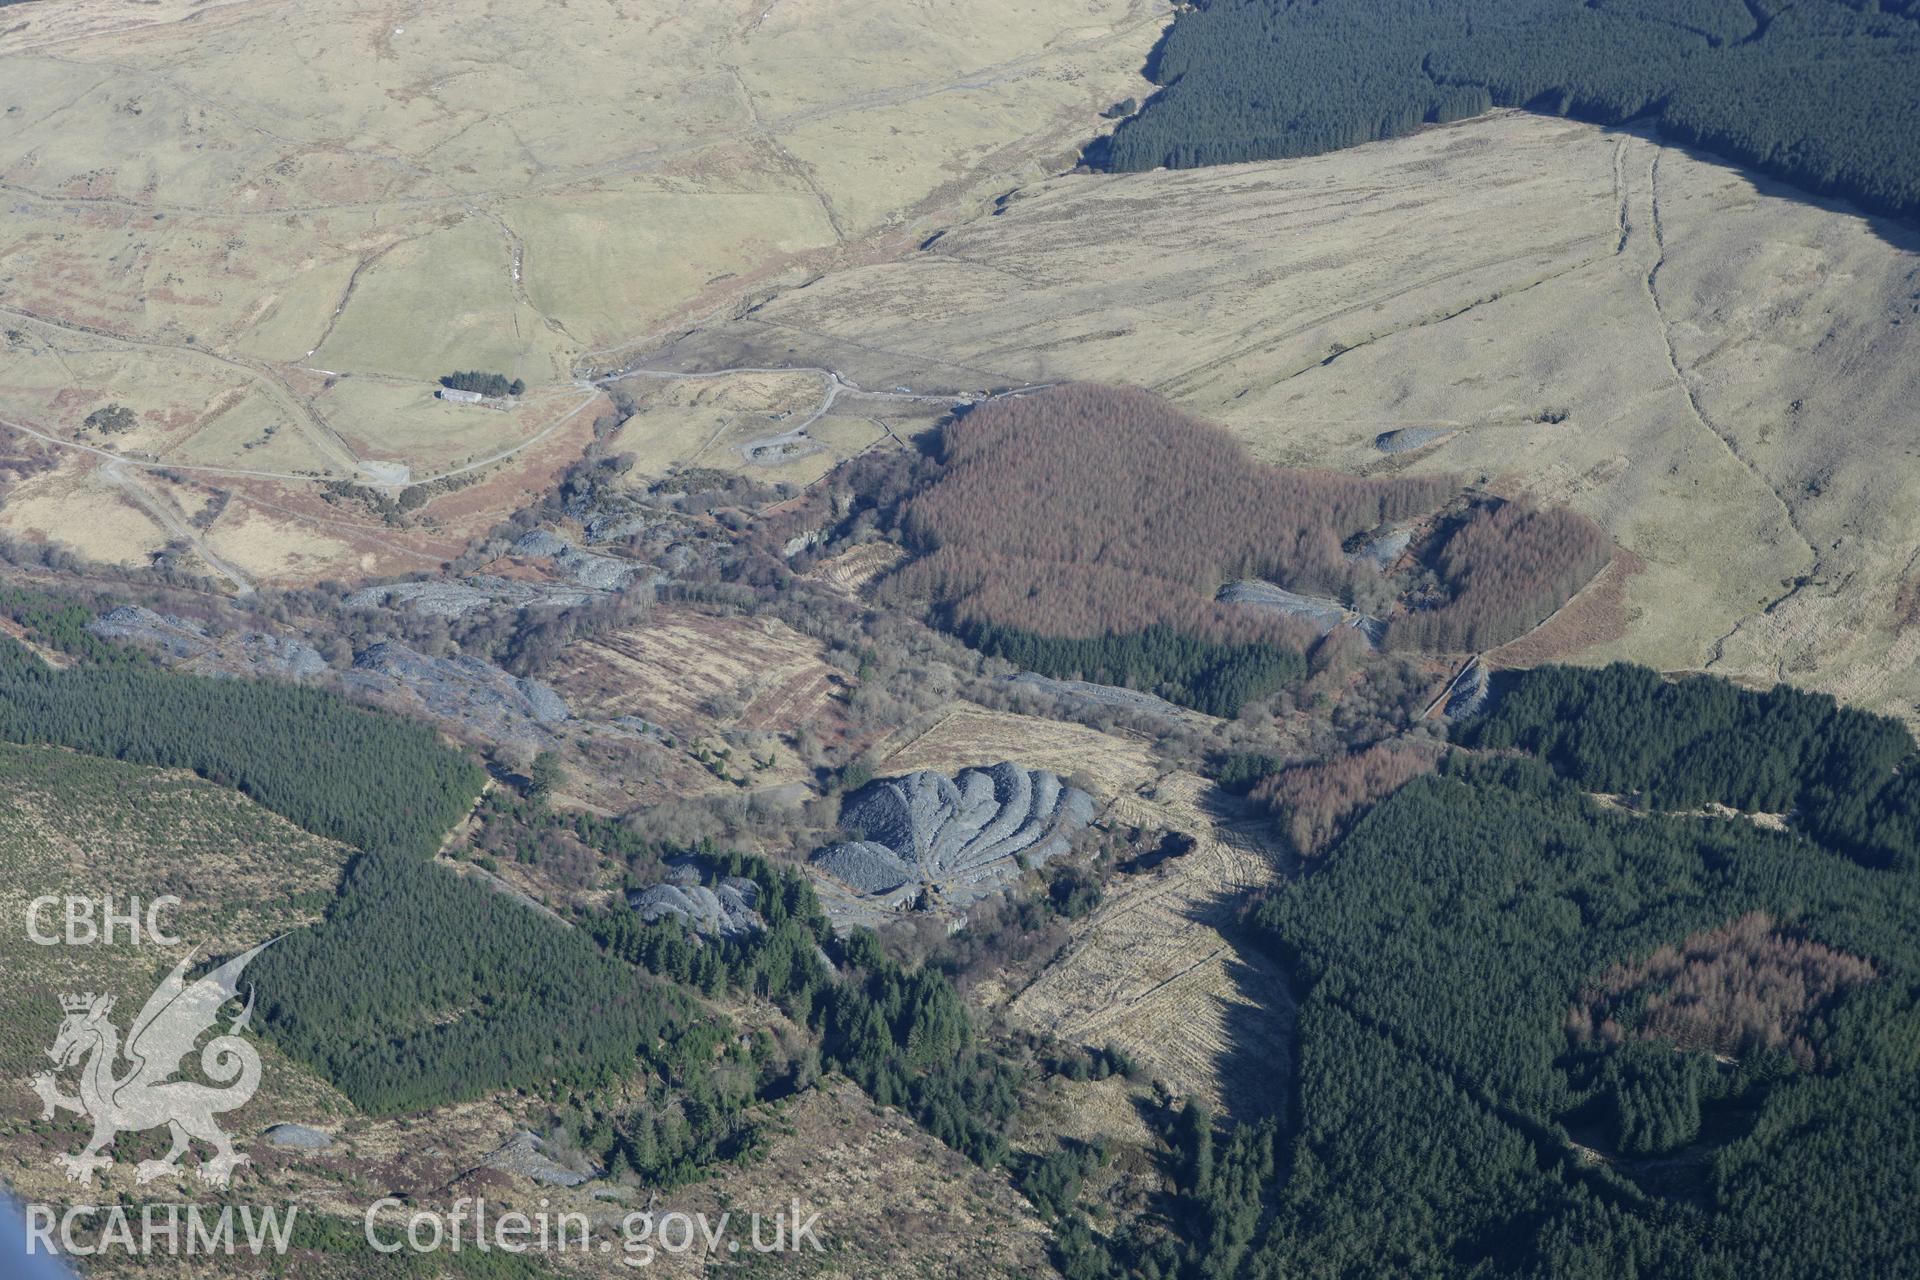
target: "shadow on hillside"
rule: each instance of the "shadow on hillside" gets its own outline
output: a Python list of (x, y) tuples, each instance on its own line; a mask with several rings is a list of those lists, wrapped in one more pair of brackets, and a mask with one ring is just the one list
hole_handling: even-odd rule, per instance
[(1296, 1031), (1296, 997), (1290, 976), (1275, 959), (1260, 950), (1249, 932), (1235, 923), (1247, 900), (1242, 892), (1222, 890), (1197, 906), (1192, 916), (1220, 930), (1229, 947), (1221, 962), (1227, 985), (1220, 997), (1222, 1006), (1221, 1041), (1214, 1054), (1213, 1069), (1220, 1086), (1222, 1106), (1235, 1120), (1246, 1122), (1278, 1115), (1284, 1125), (1291, 1124), (1297, 1076)]
[(1866, 207), (1842, 195), (1817, 191), (1801, 186), (1696, 143), (1687, 142), (1664, 133), (1653, 120), (1640, 119), (1614, 124), (1580, 121), (1577, 116), (1557, 116), (1580, 123), (1591, 123), (1606, 133), (1633, 137), (1682, 154), (1701, 164), (1736, 174), (1748, 183), (1759, 197), (1793, 202), (1862, 222), (1877, 238), (1902, 253), (1920, 256), (1920, 228), (1892, 214)]

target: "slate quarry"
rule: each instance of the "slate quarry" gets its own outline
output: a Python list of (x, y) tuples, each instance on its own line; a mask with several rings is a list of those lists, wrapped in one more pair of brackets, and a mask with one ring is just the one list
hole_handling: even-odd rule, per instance
[(825, 907), (838, 925), (849, 928), (917, 907), (958, 909), (1002, 890), (1027, 867), (1038, 866), (1069, 850), (1073, 837), (1093, 821), (1094, 799), (1050, 772), (1005, 762), (986, 768), (968, 769), (952, 777), (927, 770), (872, 782), (843, 802), (840, 826), (856, 838), (821, 848), (809, 859)]

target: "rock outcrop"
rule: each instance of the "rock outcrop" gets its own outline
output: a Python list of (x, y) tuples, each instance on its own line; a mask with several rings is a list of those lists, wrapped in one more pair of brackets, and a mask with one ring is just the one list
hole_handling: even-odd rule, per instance
[(476, 573), (461, 579), (393, 583), (364, 587), (345, 598), (348, 606), (356, 608), (405, 608), (424, 615), (456, 618), (493, 606), (521, 609), (537, 607), (568, 608), (584, 604), (596, 597), (594, 591), (575, 585), (529, 583)]
[(127, 605), (117, 607), (86, 625), (88, 632), (103, 639), (144, 646), (172, 664), (197, 674), (223, 674), (290, 680), (310, 680), (327, 671), (327, 664), (314, 646), (294, 637), (251, 631), (217, 635), (199, 621), (171, 615), (163, 615), (141, 606)]
[(522, 1130), (514, 1133), (506, 1143), (487, 1157), (485, 1163), (490, 1168), (523, 1176), (542, 1184), (571, 1188), (579, 1186), (600, 1176), (600, 1171), (582, 1172), (562, 1165), (547, 1154), (547, 1144), (532, 1132)]
[(299, 1124), (283, 1123), (269, 1127), (263, 1134), (272, 1146), (288, 1149), (317, 1151), (331, 1149), (334, 1139), (323, 1131)]
[(341, 679), (347, 689), (418, 708), (431, 716), (452, 720), (496, 737), (543, 744), (548, 727), (566, 720), (570, 714), (564, 699), (539, 681), (516, 677), (492, 664), (466, 654), (445, 658), (430, 657), (394, 641), (373, 645), (356, 656), (353, 669)]
[(1448, 439), (1457, 434), (1457, 429), (1442, 427), (1423, 427), (1392, 430), (1379, 434), (1374, 441), (1374, 447), (1384, 453), (1393, 454), (1411, 452)]
[(1077, 680), (1052, 678), (1029, 671), (1000, 678), (1010, 687), (1088, 705), (1110, 707), (1131, 712), (1178, 719), (1192, 713), (1156, 695), (1122, 687)]
[(1337, 600), (1295, 593), (1265, 580), (1251, 579), (1225, 584), (1216, 596), (1220, 601), (1240, 604), (1300, 619), (1314, 625), (1321, 634), (1326, 634), (1348, 618), (1350, 611)]

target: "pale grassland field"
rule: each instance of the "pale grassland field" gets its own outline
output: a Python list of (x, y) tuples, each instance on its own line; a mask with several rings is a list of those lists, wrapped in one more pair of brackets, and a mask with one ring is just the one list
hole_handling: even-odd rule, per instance
[(568, 415), (586, 411), (595, 397), (591, 392), (573, 388), (557, 388), (535, 392), (504, 407), (478, 407), (439, 400), (430, 385), (398, 379), (352, 376), (333, 380), (313, 399), (316, 406), (362, 456), (403, 463), (414, 479), (421, 480), (493, 456), (535, 438)]
[[(878, 0), (579, 0), (575, 4), (313, 5), (257, 0), (205, 5), (77, 0), (15, 9), (0, 33), (0, 325), (19, 336), (0, 355), (0, 417), (63, 440), (115, 394), (143, 416), (141, 433), (109, 447), (205, 468), (208, 483), (273, 471), (293, 507), (308, 474), (380, 482), (392, 471), (366, 464), (402, 460), (417, 472), (509, 450), (502, 467), (549, 475), (548, 451), (529, 446), (549, 421), (448, 414), (428, 394), (439, 375), (476, 367), (526, 379), (530, 394), (574, 392), (578, 369), (614, 367), (677, 324), (731, 312), (836, 265), (884, 257), (1022, 184), (1067, 167), (1108, 104), (1144, 91), (1139, 69), (1172, 10), (1160, 0), (937, 2), (903, 12)], [(802, 483), (879, 433), (856, 415), (820, 424), (820, 449), (761, 463)], [(15, 536), (81, 545), (67, 511), (27, 492), (6, 521)], [(373, 527), (292, 572), (399, 567)], [(134, 564), (153, 548), (116, 516), (128, 539), (86, 534), (87, 555)], [(354, 385), (374, 376), (416, 388), (399, 396)], [(89, 493), (83, 461), (71, 461), (68, 491)]]
[(147, 565), (169, 542), (166, 529), (91, 468), (47, 472), (15, 488), (0, 515), (0, 532), (29, 539), (41, 530), (56, 529), (62, 533), (58, 543), (91, 561), (132, 568)]
[(677, 469), (698, 468), (735, 472), (769, 484), (811, 485), (842, 462), (871, 448), (893, 447), (934, 427), (951, 403), (845, 392), (818, 370), (776, 370), (680, 379), (626, 378), (619, 385), (637, 410), (608, 441), (607, 449), (634, 458), (633, 476), (644, 481)]
[(395, 245), (360, 273), (347, 306), (309, 362), (330, 371), (401, 375), (427, 381), (456, 369), (478, 368), (536, 380), (552, 377), (563, 338), (533, 308), (517, 298), (510, 284), (509, 248), (499, 227), (481, 218), (466, 215), (424, 237)]

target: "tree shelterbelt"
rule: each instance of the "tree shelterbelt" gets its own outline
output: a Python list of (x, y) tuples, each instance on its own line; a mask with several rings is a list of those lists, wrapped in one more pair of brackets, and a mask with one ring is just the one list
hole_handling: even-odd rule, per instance
[(1868, 208), (1913, 220), (1920, 207), (1920, 2), (1901, 0), (1207, 0), (1178, 17), (1148, 69), (1163, 88), (1087, 154), (1090, 165), (1117, 170), (1186, 167), (1316, 154), (1406, 133), (1422, 124), (1464, 119), (1495, 106), (1524, 107), (1612, 125), (1636, 118), (1656, 122), (1665, 134), (1817, 193), (1843, 196)]
[(1316, 634), (1301, 624), (1216, 601), (1217, 588), (1236, 578), (1261, 578), (1302, 590), (1341, 593), (1361, 571), (1342, 553), (1343, 541), (1369, 530), (1432, 512), (1454, 495), (1459, 485), (1445, 477), (1368, 478), (1258, 464), (1226, 430), (1191, 417), (1149, 391), (1092, 384), (1072, 384), (979, 406), (943, 428), (938, 474), (900, 508), (899, 527), (915, 559), (888, 584), (893, 594), (928, 596), (943, 604), (956, 622), (984, 622), (1050, 636), (1118, 635), (1158, 625), (1213, 642), (1293, 644)]
[(526, 387), (522, 379), (510, 378), (498, 372), (475, 371), (459, 371), (440, 378), (441, 385), (449, 389), (469, 392), (493, 398), (503, 398), (521, 395)]

